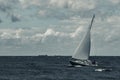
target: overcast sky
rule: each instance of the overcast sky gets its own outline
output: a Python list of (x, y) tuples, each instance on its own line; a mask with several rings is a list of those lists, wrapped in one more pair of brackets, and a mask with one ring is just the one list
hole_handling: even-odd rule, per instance
[(20, 55), (71, 55), (73, 54), (75, 49), (82, 38), (86, 30), (90, 23), (93, 14), (96, 14), (96, 16), (91, 33), (92, 41), (91, 55), (97, 55), (116, 56), (120, 56), (120, 4), (120, 0), (0, 0), (0, 55), (15, 55), (13, 56)]

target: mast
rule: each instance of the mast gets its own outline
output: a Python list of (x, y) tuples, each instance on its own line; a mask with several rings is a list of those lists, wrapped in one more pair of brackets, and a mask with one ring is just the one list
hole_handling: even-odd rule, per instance
[[(89, 30), (88, 28), (90, 36), (90, 51), (91, 49), (91, 31), (90, 33), (92, 26), (92, 25), (94, 21), (95, 15), (94, 13), (91, 21), (91, 22), (89, 26)], [(89, 55), (87, 56), (90, 56), (90, 52)]]
[(95, 17), (95, 14), (93, 14), (93, 15), (90, 26), (89, 27), (90, 31)]

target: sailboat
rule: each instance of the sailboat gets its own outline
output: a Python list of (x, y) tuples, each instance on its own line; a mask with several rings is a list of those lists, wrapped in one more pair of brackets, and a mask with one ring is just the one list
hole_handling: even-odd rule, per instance
[(97, 64), (94, 60), (93, 62), (90, 60), (89, 59), (90, 54), (91, 42), (91, 37), (90, 33), (92, 26), (95, 16), (95, 13), (92, 18), (90, 26), (89, 26), (87, 31), (84, 36), (82, 40), (76, 49), (73, 55), (72, 56), (72, 60), (71, 58), (70, 62), (72, 66), (78, 65), (83, 66), (97, 66)]

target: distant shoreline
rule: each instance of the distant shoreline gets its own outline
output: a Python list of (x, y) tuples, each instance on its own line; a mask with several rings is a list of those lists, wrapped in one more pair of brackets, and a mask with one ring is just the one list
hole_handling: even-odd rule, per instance
[[(72, 56), (60, 55), (1, 55), (0, 57), (70, 57)], [(89, 56), (92, 57), (120, 57), (120, 56), (105, 56), (107, 55), (103, 56), (99, 55), (101, 56), (96, 55), (98, 56)]]

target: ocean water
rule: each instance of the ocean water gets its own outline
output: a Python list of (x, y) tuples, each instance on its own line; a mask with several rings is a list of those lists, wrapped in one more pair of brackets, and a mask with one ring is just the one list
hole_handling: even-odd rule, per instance
[[(96, 67), (76, 67), (78, 68), (72, 67), (68, 67), (69, 63), (70, 56), (23, 56), (25, 57), (21, 56), (1, 56), (0, 59), (0, 80), (120, 80), (120, 57), (107, 57), (109, 56), (103, 57), (104, 56), (98, 57), (90, 57), (91, 60), (96, 60), (100, 66)], [(112, 69), (112, 71), (108, 71), (98, 72), (94, 70), (96, 69), (100, 69), (98, 68), (111, 69)]]

